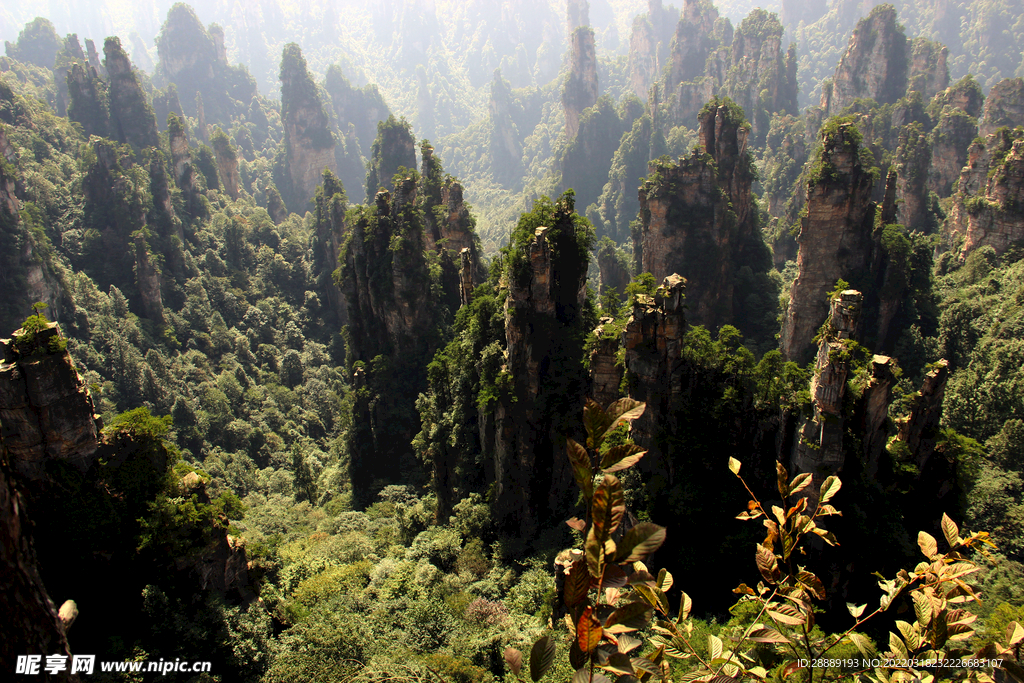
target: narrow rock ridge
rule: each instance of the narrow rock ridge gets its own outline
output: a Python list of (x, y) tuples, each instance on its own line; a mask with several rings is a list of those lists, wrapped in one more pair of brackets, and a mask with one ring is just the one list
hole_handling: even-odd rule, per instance
[(920, 92), (926, 101), (931, 99), (938, 93), (944, 91), (949, 85), (948, 48), (944, 45), (919, 36), (913, 40), (910, 46), (908, 90)]
[(826, 295), (840, 279), (855, 280), (854, 276), (870, 272), (873, 254), (873, 232), (876, 206), (871, 200), (873, 180), (858, 158), (857, 132), (853, 123), (843, 123), (832, 134), (824, 133), (819, 175), (809, 180), (807, 189), (806, 212), (797, 241), (799, 246), (797, 261), (799, 273), (790, 290), (790, 299), (781, 335), (781, 348), (784, 358), (802, 363), (808, 359), (813, 337), (828, 309)]
[(888, 439), (889, 407), (892, 401), (893, 389), (897, 380), (894, 374), (895, 363), (889, 356), (873, 355), (871, 377), (862, 394), (859, 413), (861, 417), (863, 440), (864, 473), (868, 479), (874, 479), (878, 472), (879, 463), (886, 448)]
[(43, 478), (45, 462), (55, 459), (67, 462), (84, 472), (92, 463), (98, 447), (101, 424), (90, 393), (66, 349), (60, 349), (58, 342), (62, 338), (57, 323), (49, 323), (45, 328), (27, 338), (23, 330), (16, 331), (12, 339), (0, 340), (3, 361), (0, 365), (0, 431), (7, 461), (15, 473), (30, 479)]

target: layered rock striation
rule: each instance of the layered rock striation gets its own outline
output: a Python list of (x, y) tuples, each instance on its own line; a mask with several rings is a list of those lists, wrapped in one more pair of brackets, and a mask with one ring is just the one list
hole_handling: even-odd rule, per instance
[(1002, 127), (1014, 128), (1020, 126), (1024, 126), (1024, 78), (1014, 78), (1001, 81), (991, 88), (985, 102), (984, 109), (980, 125), (980, 134), (986, 137)]

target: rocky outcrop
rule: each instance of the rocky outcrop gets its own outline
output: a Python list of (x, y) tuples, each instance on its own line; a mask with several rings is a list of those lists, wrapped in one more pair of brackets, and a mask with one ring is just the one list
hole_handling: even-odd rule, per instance
[(898, 24), (896, 9), (891, 5), (879, 5), (872, 10), (870, 14), (859, 22), (850, 39), (848, 47), (836, 68), (833, 81), (822, 85), (821, 106), (827, 116), (835, 115), (858, 98), (873, 99), (881, 104), (894, 102), (904, 95), (907, 89), (909, 48), (902, 27)]
[(925, 377), (921, 388), (912, 401), (908, 415), (897, 421), (898, 431), (896, 439), (905, 444), (913, 456), (919, 471), (924, 472), (930, 458), (935, 450), (942, 414), (942, 406), (946, 384), (949, 377), (948, 362), (943, 359), (932, 365), (930, 370)]
[(66, 462), (84, 472), (92, 463), (97, 450), (100, 424), (89, 390), (77, 372), (69, 354), (62, 344), (63, 338), (56, 323), (49, 323), (37, 332), (16, 331), (11, 339), (0, 340), (4, 360), (0, 366), (0, 434), (10, 467), (21, 476), (36, 480), (43, 476), (45, 463), (51, 459)]
[(985, 101), (983, 114), (980, 124), (980, 132), (981, 136), (987, 136), (995, 132), (999, 127), (1007, 127), (1012, 128), (1024, 125), (1024, 79), (1020, 78), (1005, 79), (992, 87)]
[(818, 489), (826, 476), (838, 473), (843, 467), (845, 459), (843, 440), (845, 418), (843, 406), (846, 390), (846, 381), (850, 366), (848, 341), (856, 338), (863, 301), (863, 295), (855, 290), (846, 290), (833, 297), (829, 303), (830, 309), (819, 344), (815, 369), (810, 385), (813, 414), (806, 419), (801, 427), (791, 460), (790, 472), (811, 473), (813, 480), (806, 490), (809, 507), (817, 502)]
[(1016, 242), (1024, 239), (1024, 137), (1004, 129), (999, 132), (988, 136), (984, 143), (977, 141), (969, 148), (967, 163), (962, 170), (957, 191), (949, 217), (947, 228), (952, 235), (961, 234), (966, 237), (961, 252), (961, 259), (975, 249), (985, 245), (992, 246), (1000, 255)]
[(876, 206), (871, 200), (873, 179), (860, 160), (860, 135), (852, 123), (847, 122), (823, 132), (821, 156), (816, 171), (808, 181), (806, 211), (797, 240), (799, 247), (797, 261), (799, 273), (790, 290), (790, 300), (781, 335), (781, 351), (786, 359), (804, 363), (809, 357), (815, 332), (828, 311), (826, 296), (840, 279), (855, 280), (871, 270), (873, 250), (872, 236)]
[(75, 63), (67, 73), (68, 103), (67, 113), (70, 119), (81, 124), (86, 135), (109, 136), (109, 114), (106, 84), (100, 79), (93, 67)]
[(597, 102), (599, 91), (594, 31), (588, 27), (581, 27), (573, 32), (570, 41), (570, 52), (569, 73), (561, 95), (565, 117), (565, 128), (566, 136), (570, 141), (577, 135), (581, 113)]
[(659, 78), (663, 65), (667, 64), (673, 33), (680, 19), (679, 11), (674, 7), (665, 8), (661, 0), (648, 0), (648, 10), (646, 14), (635, 17), (633, 22), (630, 39), (628, 59), (628, 70), (630, 89), (641, 100), (646, 101), (651, 87)]
[(323, 182), (316, 195), (314, 212), (316, 231), (316, 238), (313, 248), (313, 261), (311, 272), (313, 278), (319, 285), (318, 289), (326, 293), (328, 304), (335, 318), (334, 325), (340, 327), (348, 324), (348, 304), (333, 276), (334, 271), (339, 267), (343, 244), (348, 231), (345, 220), (345, 215), (348, 208), (347, 199), (343, 186), (336, 176), (326, 170), (323, 175)]
[(631, 282), (631, 277), (626, 259), (622, 257), (614, 244), (604, 243), (600, 247), (596, 255), (599, 269), (599, 293), (604, 294), (610, 289), (614, 289), (620, 298), (625, 294), (627, 285)]
[(636, 442), (656, 451), (655, 435), (660, 432), (670, 433), (676, 425), (671, 416), (674, 401), (681, 393), (681, 357), (686, 324), (686, 297), (687, 281), (677, 273), (666, 277), (654, 296), (640, 295), (634, 299), (632, 314), (623, 333), (621, 343), (624, 350), (624, 364), (627, 374), (629, 397), (647, 403), (645, 413), (632, 424), (632, 435)]
[(164, 311), (161, 292), (161, 278), (160, 273), (153, 262), (149, 246), (141, 234), (135, 238), (135, 268), (136, 282), (144, 315), (154, 322), (160, 324), (164, 323)]
[[(378, 122), (386, 120), (392, 115), (375, 85), (368, 85), (361, 88), (353, 87), (337, 65), (333, 65), (327, 69), (324, 86), (331, 99), (331, 105), (336, 116), (339, 131), (345, 131), (350, 125), (354, 127), (356, 136), (361, 154), (368, 154), (376, 136)], [(359, 185), (353, 184), (353, 188)]]
[(87, 38), (85, 41), (86, 45), (86, 50), (89, 66), (96, 72), (98, 76), (104, 79), (108, 78), (107, 71), (102, 61), (98, 56), (98, 52), (93, 41)]
[(382, 188), (390, 190), (394, 188), (392, 180), (400, 168), (415, 169), (415, 143), (410, 124), (403, 119), (398, 120), (392, 115), (386, 120), (377, 124), (377, 136), (373, 143), (369, 160), (366, 184), (368, 204), (373, 201), (378, 192)]
[(922, 37), (918, 37), (913, 40), (910, 46), (908, 90), (920, 92), (926, 101), (931, 99), (938, 93), (944, 91), (949, 85), (948, 48), (940, 43), (932, 41)]
[[(199, 118), (196, 108), (197, 97), (201, 95), (204, 106), (203, 118), (209, 117), (210, 122), (227, 128), (232, 122), (232, 116), (237, 115), (256, 93), (256, 82), (244, 67), (231, 67), (227, 61), (224, 30), (214, 23), (206, 29), (191, 7), (184, 3), (176, 3), (169, 10), (166, 19), (156, 40), (159, 62), (154, 73), (154, 84), (162, 88), (175, 84), (187, 108), (186, 114)], [(267, 62), (266, 53), (259, 56), (259, 62)]]
[[(0, 610), (4, 615), (4, 636), (0, 641), (0, 660), (13, 672), (17, 657), (30, 653), (40, 653), (70, 656), (65, 627), (41, 579), (37, 559), (30, 532), (33, 525), (28, 515), (24, 499), (8, 469), (6, 458), (0, 458)], [(57, 681), (77, 681), (79, 676), (72, 676), (69, 671), (50, 675), (40, 666), (40, 680)], [(0, 383), (6, 373), (0, 368)]]
[(496, 70), (491, 84), (489, 104), (489, 112), (491, 123), (490, 149), (493, 168), (496, 180), (506, 186), (521, 178), (523, 171), (522, 150), (519, 132), (514, 122), (512, 111), (514, 100), (510, 84), (502, 78), (500, 71)]
[(758, 273), (770, 269), (770, 258), (751, 208), (752, 161), (747, 150), (749, 128), (736, 104), (716, 99), (706, 106), (700, 118), (699, 145), (691, 155), (673, 164), (652, 163), (649, 176), (640, 190), (640, 224), (634, 234), (634, 259), (640, 272), (651, 272), (657, 280), (677, 272), (687, 279), (687, 300), (690, 322), (715, 330), (726, 324), (744, 325), (740, 311), (743, 303), (734, 301), (736, 272), (745, 266)]
[(284, 47), (281, 65), (282, 103), (281, 117), (284, 130), (284, 168), (275, 168), (274, 180), (290, 212), (304, 213), (306, 206), (315, 193), (325, 167), (337, 174), (334, 150), (336, 142), (322, 103), (318, 97), (317, 90), (298, 45), (290, 43)]
[(704, 75), (707, 58), (717, 44), (713, 36), (714, 27), (719, 15), (714, 5), (698, 0), (685, 0), (680, 18), (671, 44), (668, 70), (665, 83), (667, 92), (672, 92), (680, 83), (694, 81)]
[(474, 260), (472, 250), (468, 248), (463, 248), (460, 253), (460, 267), (459, 271), (460, 295), (460, 304), (463, 306), (471, 304), (473, 291), (475, 284)]
[[(583, 349), (573, 349), (573, 337), (580, 332), (582, 308), (585, 298), (587, 264), (585, 255), (580, 259), (571, 199), (565, 196), (556, 204), (553, 225), (538, 228), (519, 257), (525, 260), (509, 273), (509, 294), (505, 303), (505, 333), (507, 344), (505, 371), (511, 375), (512, 391), (498, 400), (493, 413), (495, 481), (493, 511), (502, 527), (519, 529), (527, 539), (553, 514), (562, 514), (569, 499), (575, 496), (571, 474), (561, 441), (570, 426), (564, 421), (581, 414), (583, 394), (588, 384), (580, 360), (565, 362)], [(536, 472), (546, 472), (543, 482), (536, 479)], [(566, 393), (565, 387), (578, 387), (578, 392)]]
[[(247, 601), (253, 598), (248, 572), (248, 564), (244, 541), (226, 533), (228, 521), (222, 514), (217, 521), (220, 528), (215, 529), (205, 547), (193, 551), (187, 556), (174, 558), (175, 569), (179, 572), (190, 574), (199, 590), (210, 590), (223, 595), (232, 595)], [(179, 487), (182, 497), (194, 499), (197, 503), (209, 506), (211, 501), (204, 482), (194, 471), (182, 478)]]
[(934, 107), (941, 112), (946, 105), (958, 109), (973, 118), (979, 118), (983, 112), (984, 97), (981, 87), (971, 75), (967, 75), (935, 96), (930, 107)]
[(138, 149), (159, 146), (155, 116), (146, 95), (118, 38), (107, 38), (104, 44), (105, 63), (109, 76), (109, 97), (110, 131), (119, 142), (127, 143)]
[(567, 34), (571, 36), (576, 29), (590, 25), (589, 10), (589, 4), (588, 0), (567, 0), (566, 4), (567, 14)]
[(223, 189), (232, 199), (238, 199), (239, 193), (240, 177), (238, 167), (238, 157), (237, 152), (227, 136), (217, 128), (211, 138), (212, 145), (216, 158), (218, 175)]

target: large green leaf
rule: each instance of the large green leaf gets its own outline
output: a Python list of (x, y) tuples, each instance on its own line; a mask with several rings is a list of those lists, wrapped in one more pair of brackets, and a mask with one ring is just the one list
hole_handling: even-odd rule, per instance
[(593, 497), (593, 471), (591, 465), (590, 456), (584, 447), (570, 438), (567, 438), (566, 448), (567, 452), (576, 482), (584, 493), (586, 499), (589, 500)]
[(601, 464), (601, 468), (608, 472), (615, 472), (626, 469), (637, 463), (646, 453), (646, 450), (635, 444), (621, 444), (609, 448), (603, 456)]
[(616, 561), (624, 563), (628, 562), (641, 561), (656, 550), (664, 543), (666, 532), (664, 528), (649, 522), (642, 522), (629, 529), (618, 543)]
[(608, 540), (618, 527), (625, 512), (624, 494), (620, 481), (613, 475), (605, 473), (594, 493), (592, 504), (592, 529), (596, 538), (602, 542)]

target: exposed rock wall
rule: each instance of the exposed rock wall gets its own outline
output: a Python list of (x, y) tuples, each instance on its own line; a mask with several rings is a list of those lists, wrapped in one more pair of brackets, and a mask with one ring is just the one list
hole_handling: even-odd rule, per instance
[(782, 50), (783, 26), (776, 16), (760, 9), (754, 9), (739, 25), (732, 40), (730, 66), (725, 81), (725, 89), (729, 96), (741, 106), (751, 119), (755, 139), (762, 140), (767, 136), (771, 112), (783, 112), (797, 114), (796, 53), (788, 54)]
[(348, 324), (348, 304), (333, 276), (334, 271), (340, 266), (344, 240), (348, 232), (345, 217), (348, 206), (342, 185), (335, 175), (328, 171), (323, 174), (323, 183), (315, 198), (316, 238), (314, 250), (314, 260), (311, 273), (318, 283), (320, 290), (326, 292), (329, 307), (334, 314), (338, 327)]
[(898, 23), (896, 11), (892, 5), (879, 5), (865, 18), (860, 21), (852, 35), (847, 49), (836, 68), (831, 86), (823, 85), (822, 90), (821, 106), (827, 116), (837, 114), (858, 98), (869, 98), (881, 103), (894, 102), (905, 94), (907, 88), (909, 47), (902, 28)]
[(61, 338), (57, 323), (51, 323), (28, 341), (21, 329), (10, 339), (0, 340), (4, 360), (0, 366), (0, 431), (8, 462), (13, 470), (24, 477), (37, 478), (43, 476), (44, 463), (51, 459), (63, 460), (84, 471), (89, 467), (97, 450), (100, 425), (89, 390), (77, 372), (67, 350), (50, 346)]
[(616, 336), (606, 336), (604, 327), (614, 321), (610, 318), (602, 318), (601, 323), (592, 333), (596, 341), (591, 351), (589, 361), (591, 386), (589, 394), (601, 407), (606, 407), (620, 396), (620, 387), (623, 375), (623, 370), (618, 364), (618, 353), (620, 346), (620, 339)]
[(134, 240), (136, 284), (139, 292), (142, 307), (145, 317), (159, 324), (164, 323), (164, 311), (161, 292), (161, 280), (160, 273), (153, 262), (149, 246), (143, 236), (139, 234)]
[(872, 371), (871, 378), (863, 391), (860, 403), (861, 427), (864, 460), (863, 467), (865, 475), (870, 479), (874, 479), (878, 471), (878, 467), (887, 444), (889, 421), (888, 412), (892, 399), (892, 390), (897, 381), (893, 371), (894, 363), (888, 356), (874, 355), (872, 361)]
[(927, 190), (935, 193), (940, 197), (948, 197), (952, 192), (953, 184), (959, 177), (961, 171), (968, 161), (968, 149), (978, 133), (977, 120), (963, 111), (947, 106), (941, 114), (938, 122), (931, 134), (931, 156), (928, 166)]
[(500, 72), (496, 71), (491, 86), (489, 104), (489, 112), (492, 126), (490, 146), (492, 163), (496, 179), (507, 186), (517, 180), (523, 172), (522, 153), (519, 134), (512, 116), (513, 96), (510, 84), (502, 78)]
[(843, 440), (845, 418), (843, 408), (849, 364), (848, 358), (845, 353), (848, 340), (856, 339), (864, 296), (856, 290), (846, 290), (831, 298), (829, 316), (825, 323), (825, 332), (819, 342), (815, 371), (810, 384), (813, 413), (802, 425), (791, 459), (790, 471), (812, 473), (812, 484), (806, 489), (809, 507), (817, 502), (818, 490), (825, 476), (839, 472), (843, 467), (845, 459)]
[(415, 169), (415, 143), (410, 125), (403, 120), (398, 122), (393, 116), (378, 125), (377, 136), (372, 145), (366, 182), (367, 196), (367, 203), (371, 202), (380, 188), (394, 189), (392, 180), (399, 168)]
[(1005, 79), (992, 87), (985, 101), (983, 114), (980, 124), (980, 133), (984, 138), (993, 133), (1000, 127), (1007, 127), (1012, 128), (1024, 125), (1024, 79), (1020, 78)]
[(898, 222), (912, 230), (921, 230), (926, 228), (928, 191), (927, 184), (932, 151), (928, 138), (919, 125), (914, 124), (904, 127), (900, 134), (894, 165), (897, 174), (896, 193)]
[(575, 137), (579, 129), (579, 122), (582, 112), (597, 102), (599, 92), (597, 64), (594, 31), (588, 27), (581, 27), (573, 32), (570, 42), (570, 65), (567, 80), (562, 92), (562, 100), (565, 116), (565, 129), (567, 138), (571, 140)]
[(963, 167), (947, 227), (952, 234), (963, 234), (965, 238), (961, 253), (961, 258), (980, 246), (991, 245), (1000, 255), (1013, 244), (1024, 238), (1024, 137), (1017, 137), (1005, 130), (988, 136), (983, 144), (979, 140), (971, 145), (968, 154), (968, 164)]
[(799, 273), (790, 290), (790, 300), (782, 330), (781, 347), (784, 358), (803, 363), (809, 358), (815, 332), (828, 311), (826, 296), (839, 279), (854, 280), (871, 270), (873, 250), (872, 236), (876, 206), (871, 200), (873, 180), (859, 160), (858, 134), (852, 123), (844, 123), (831, 134), (824, 134), (820, 174), (808, 182), (806, 212), (797, 241), (799, 246), (797, 261)]

